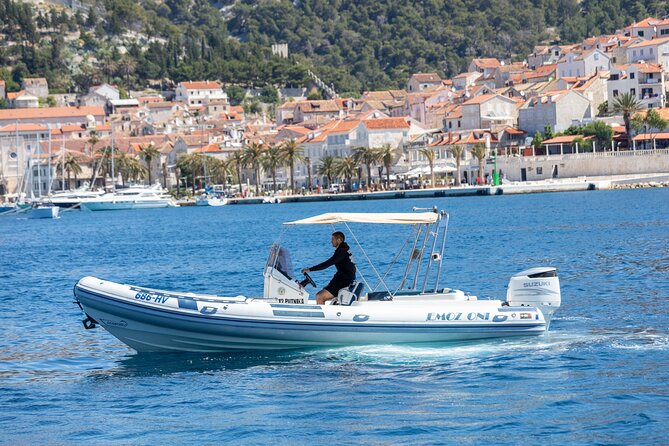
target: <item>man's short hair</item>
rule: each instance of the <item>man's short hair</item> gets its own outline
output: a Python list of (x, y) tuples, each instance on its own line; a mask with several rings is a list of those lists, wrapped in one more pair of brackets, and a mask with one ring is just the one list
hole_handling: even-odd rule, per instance
[(345, 241), (345, 235), (344, 233), (340, 231), (336, 231), (331, 235), (337, 238), (339, 238), (343, 241)]

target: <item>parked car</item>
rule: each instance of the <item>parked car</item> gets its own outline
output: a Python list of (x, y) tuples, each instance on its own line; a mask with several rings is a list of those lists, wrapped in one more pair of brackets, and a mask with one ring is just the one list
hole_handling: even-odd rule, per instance
[(338, 183), (334, 183), (329, 186), (328, 191), (330, 193), (339, 193), (344, 191), (345, 189), (345, 185)]

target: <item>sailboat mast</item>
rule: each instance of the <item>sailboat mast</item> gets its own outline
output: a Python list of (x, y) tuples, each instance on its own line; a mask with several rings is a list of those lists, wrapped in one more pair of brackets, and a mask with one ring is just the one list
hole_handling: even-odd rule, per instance
[(17, 119), (16, 124), (16, 133), (15, 131), (16, 140), (16, 188), (15, 192), (16, 196), (16, 203), (20, 202), (19, 201), (19, 181), (20, 171), (19, 140), (19, 125)]
[(37, 169), (38, 191), (38, 198), (41, 198), (42, 194), (41, 171), (41, 145), (42, 137), (41, 139), (42, 134), (38, 132), (37, 145), (37, 163), (38, 169)]
[(115, 136), (114, 127), (114, 123), (112, 120), (111, 127), (111, 165), (112, 187), (112, 192), (115, 192), (115, 172), (114, 151)]
[(48, 169), (48, 186), (47, 195), (51, 195), (52, 183), (51, 158), (52, 154), (52, 142), (51, 125), (49, 122), (48, 127), (48, 133), (49, 131), (48, 140), (48, 159), (47, 163)]
[(61, 187), (62, 191), (65, 191), (65, 182), (64, 184), (65, 178), (65, 151), (64, 136), (64, 132), (62, 132), (61, 135)]

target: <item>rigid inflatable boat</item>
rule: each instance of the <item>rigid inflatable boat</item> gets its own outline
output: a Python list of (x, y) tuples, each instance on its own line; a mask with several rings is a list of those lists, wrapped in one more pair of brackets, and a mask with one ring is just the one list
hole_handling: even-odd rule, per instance
[[(321, 306), (309, 299), (308, 284), (315, 285), (307, 273), (300, 283), (290, 277), (292, 266), (288, 249), (278, 244), (272, 245), (264, 272), (264, 292), (262, 297), (232, 296), (228, 297), (167, 291), (116, 283), (93, 277), (82, 278), (74, 287), (75, 298), (86, 315), (83, 326), (90, 328), (100, 325), (121, 341), (140, 352), (167, 351), (207, 352), (288, 349), (324, 346), (411, 343), (433, 343), (542, 334), (548, 329), (551, 319), (561, 302), (559, 279), (554, 267), (530, 268), (511, 277), (505, 300), (481, 300), (460, 290), (438, 286), (448, 223), (448, 213), (434, 209), (427, 212), (383, 214), (331, 213), (287, 223), (287, 225), (316, 224), (342, 225), (349, 229), (348, 223), (399, 224), (412, 226), (410, 237), (394, 259), (399, 259), (403, 253), (408, 256), (400, 284), (391, 288), (377, 272), (378, 281), (371, 290), (366, 278), (348, 288), (340, 290), (337, 297)], [(362, 249), (354, 235), (357, 249)]]

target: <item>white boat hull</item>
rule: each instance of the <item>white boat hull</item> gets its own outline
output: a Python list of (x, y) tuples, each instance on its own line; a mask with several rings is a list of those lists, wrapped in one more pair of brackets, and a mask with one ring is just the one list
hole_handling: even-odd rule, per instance
[(162, 208), (173, 207), (177, 207), (176, 204), (169, 200), (115, 200), (113, 201), (86, 201), (82, 202), (80, 207), (85, 210), (94, 211), (118, 210), (141, 209)]
[(200, 199), (196, 200), (196, 206), (210, 206), (215, 207), (222, 206), (227, 204), (227, 199), (211, 198), (202, 198), (204, 199)]
[(41, 207), (31, 208), (27, 213), (29, 219), (55, 219), (59, 218), (59, 207), (55, 206), (39, 206)]
[(500, 300), (470, 301), (433, 300), (429, 301), (368, 301), (354, 302), (351, 306), (278, 303), (278, 299), (258, 299), (242, 297), (222, 297), (168, 292), (118, 284), (87, 276), (75, 285), (74, 295), (87, 315), (124, 343), (138, 351), (179, 351), (202, 352), (289, 349), (324, 346), (413, 343), (435, 343), (516, 336), (539, 335), (546, 331), (547, 325), (541, 310), (533, 307), (515, 307), (503, 306)]

